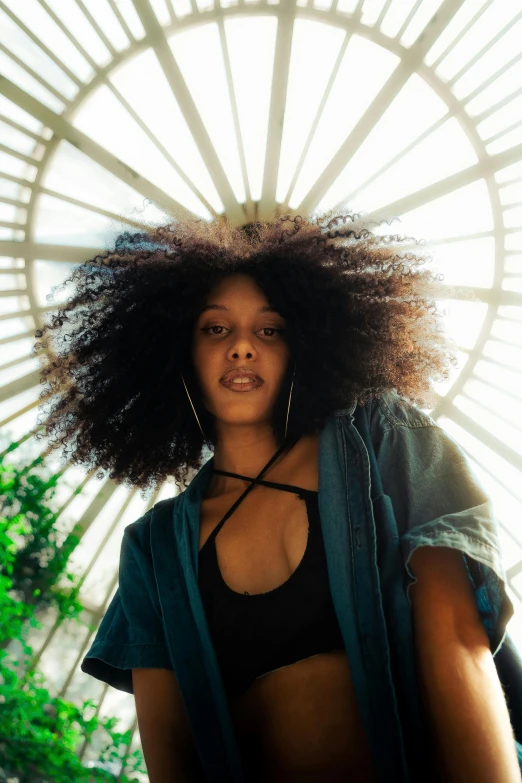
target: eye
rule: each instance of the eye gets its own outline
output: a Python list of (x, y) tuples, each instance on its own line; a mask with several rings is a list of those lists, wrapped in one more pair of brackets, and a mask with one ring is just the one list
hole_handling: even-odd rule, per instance
[[(282, 329), (278, 329), (274, 327), (265, 327), (259, 331), (271, 331), (276, 333), (279, 334), (283, 333), (283, 331)], [(275, 335), (269, 335), (269, 337), (275, 337)]]
[[(209, 333), (214, 329), (224, 329), (225, 327), (224, 327), (216, 325), (213, 326), (205, 327), (201, 329), (202, 332)], [(212, 332), (212, 334), (217, 334), (214, 332)]]
[[(213, 326), (204, 327), (200, 330), (205, 333), (210, 333), (219, 336), (223, 333), (221, 332), (218, 333), (211, 330), (218, 329), (225, 329), (227, 328), (219, 325), (211, 325)], [(275, 333), (280, 334), (284, 333), (285, 329), (278, 329), (274, 327), (265, 327), (258, 331), (270, 331)], [(270, 339), (274, 339), (276, 335), (264, 335)]]

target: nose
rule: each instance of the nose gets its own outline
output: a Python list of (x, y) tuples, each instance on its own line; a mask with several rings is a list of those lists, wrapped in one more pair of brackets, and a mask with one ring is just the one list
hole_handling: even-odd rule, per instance
[(242, 357), (247, 358), (251, 358), (255, 357), (256, 353), (255, 349), (249, 339), (238, 337), (234, 344), (230, 346), (227, 354), (229, 358), (237, 359)]

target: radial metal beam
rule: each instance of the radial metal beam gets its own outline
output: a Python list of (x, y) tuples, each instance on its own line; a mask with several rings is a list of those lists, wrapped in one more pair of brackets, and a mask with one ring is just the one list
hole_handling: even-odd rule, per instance
[[(142, 195), (150, 199), (167, 212), (172, 211), (185, 217), (194, 218), (194, 214), (170, 196), (81, 131), (63, 117), (56, 113), (5, 77), (0, 74), (0, 93), (52, 129), (57, 136), (67, 141), (97, 163), (105, 168)], [(37, 161), (31, 159), (30, 164), (37, 165)]]
[(280, 167), (280, 159), (285, 110), (287, 96), (292, 38), (294, 28), (295, 8), (291, 0), (281, 0), (278, 16), (277, 32), (274, 57), (274, 65), (271, 91), (265, 162), (263, 178), (262, 195), (258, 207), (257, 221), (269, 221), (274, 219), (276, 208), (276, 195), (278, 174)]
[(474, 164), (425, 187), (411, 193), (401, 198), (389, 203), (370, 213), (367, 219), (378, 220), (394, 215), (401, 215), (411, 210), (422, 206), (453, 191), (470, 184), (475, 181), (489, 177), (498, 171), (522, 159), (522, 143), (496, 154), (488, 156)]
[(220, 159), (213, 145), (207, 130), (168, 43), (164, 32), (148, 0), (143, 0), (135, 5), (136, 11), (146, 32), (148, 40), (153, 49), (164, 72), (172, 93), (178, 104), (224, 205), (227, 217), (236, 224), (242, 224), (245, 219), (245, 213), (242, 206), (238, 203)]
[(402, 53), (403, 58), (352, 129), (343, 143), (323, 171), (299, 206), (299, 211), (312, 212), (331, 187), (359, 147), (364, 141), (400, 92), (412, 74), (416, 71), (432, 44), (458, 11), (464, 0), (445, 0), (424, 31), (409, 50), (404, 49)]
[(6, 384), (0, 388), (0, 402), (3, 402), (18, 394), (33, 388), (40, 384), (40, 370), (38, 369), (16, 380)]

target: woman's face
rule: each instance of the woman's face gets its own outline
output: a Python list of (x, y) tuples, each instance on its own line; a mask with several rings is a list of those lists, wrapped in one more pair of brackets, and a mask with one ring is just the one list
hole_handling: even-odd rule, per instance
[[(270, 311), (268, 300), (253, 278), (244, 274), (236, 274), (225, 278), (211, 291), (195, 321), (192, 340), (192, 359), (206, 408), (217, 419), (218, 432), (221, 424), (265, 424), (270, 422), (273, 407), (281, 385), (289, 359), (290, 351), (286, 336), (286, 321), (278, 312)], [(221, 380), (228, 371), (237, 368), (254, 371), (263, 381), (258, 387), (248, 391), (234, 391), (242, 386), (224, 385)]]

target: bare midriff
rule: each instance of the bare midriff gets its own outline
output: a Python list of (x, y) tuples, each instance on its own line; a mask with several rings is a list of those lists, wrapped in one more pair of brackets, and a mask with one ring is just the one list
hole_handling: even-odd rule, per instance
[[(345, 650), (336, 650), (309, 657), (267, 673), (255, 680), (246, 692), (228, 699), (245, 773), (245, 783), (304, 783), (310, 781), (372, 783), (378, 779), (353, 686), (349, 662)], [(221, 575), (228, 586), (238, 593), (258, 594), (274, 590), (289, 578), (303, 557), (308, 538), (308, 518), (305, 504), (293, 494), (258, 485), (247, 495), (216, 536), (215, 543)], [(297, 443), (280, 464), (276, 461), (264, 479), (318, 491), (318, 436), (310, 436)], [(202, 502), (199, 548), (203, 546), (212, 531), (248, 484), (238, 479), (229, 479), (231, 483), (227, 494), (210, 495)]]
[(372, 783), (378, 780), (354, 691), (349, 664), (345, 651), (339, 650), (313, 656), (269, 673), (254, 681), (248, 691), (230, 701), (230, 707), (245, 771), (245, 783), (304, 783), (308, 781), (327, 781), (331, 783)]

